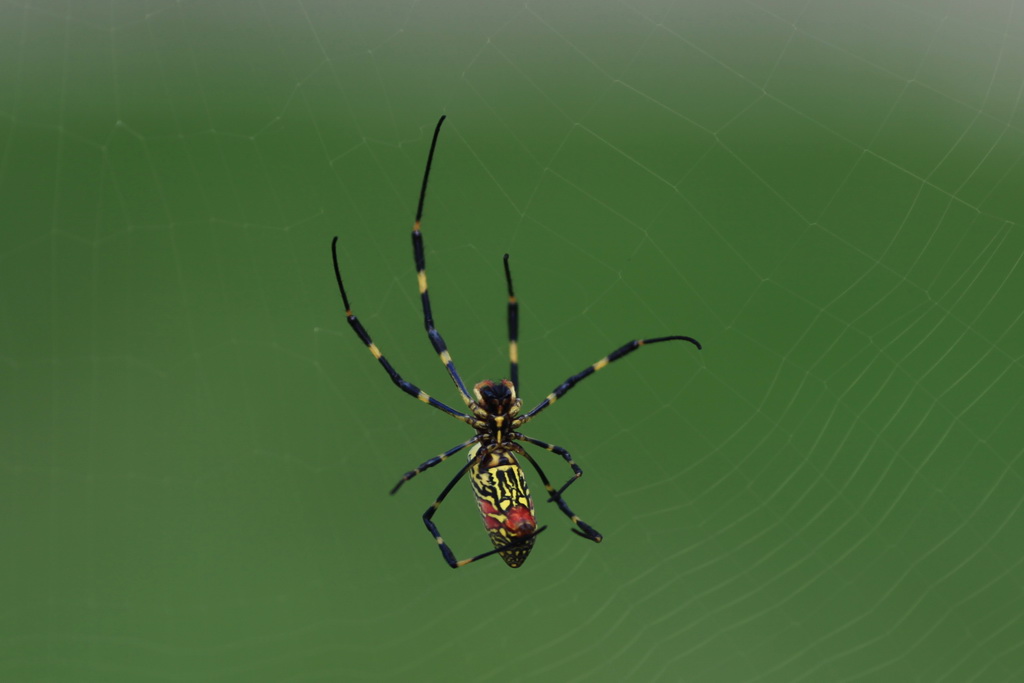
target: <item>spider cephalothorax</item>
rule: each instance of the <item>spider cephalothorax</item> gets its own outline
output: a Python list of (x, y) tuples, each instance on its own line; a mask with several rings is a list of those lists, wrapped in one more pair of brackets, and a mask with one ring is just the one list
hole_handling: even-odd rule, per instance
[(488, 380), (480, 382), (474, 386), (474, 393), (476, 404), (473, 409), (476, 416), (485, 422), (485, 430), (494, 435), (496, 441), (500, 443), (503, 438), (502, 431), (507, 432), (510, 428), (510, 422), (520, 411), (523, 402), (516, 396), (515, 386), (509, 379), (504, 379), (499, 382)]
[[(522, 402), (518, 395), (518, 304), (514, 294), (507, 253), (503, 260), (508, 293), (508, 324), (510, 379), (484, 381), (475, 385), (470, 396), (433, 321), (428, 290), (422, 236), (420, 229), (427, 182), (440, 128), (444, 120), (443, 115), (435, 128), (424, 174), (412, 235), (414, 259), (426, 330), (432, 343), (470, 414), (459, 411), (436, 399), (401, 377), (378, 348), (352, 311), (342, 279), (337, 254), (337, 236), (332, 243), (332, 255), (337, 283), (345, 308), (348, 323), (388, 374), (393, 383), (406, 393), (473, 427), (476, 433), (468, 439), (406, 473), (390, 493), (395, 493), (403, 483), (469, 446), (468, 460), (423, 515), (424, 523), (436, 541), (447, 563), (454, 569), (497, 553), (511, 567), (520, 567), (532, 549), (536, 536), (547, 527), (537, 527), (533, 505), (519, 458), (525, 458), (536, 470), (552, 501), (573, 524), (571, 531), (591, 541), (600, 542), (602, 535), (577, 517), (561, 496), (583, 472), (564, 448), (521, 434), (518, 429), (564, 395), (581, 380), (644, 345), (672, 340), (683, 340), (701, 348), (699, 343), (691, 337), (675, 336), (633, 340), (564, 381), (528, 412), (521, 414)], [(468, 473), (476, 500), (494, 549), (464, 560), (457, 560), (433, 521), (433, 516), (454, 486)], [(561, 456), (573, 470), (573, 476), (556, 491), (536, 461), (518, 442), (525, 442)]]

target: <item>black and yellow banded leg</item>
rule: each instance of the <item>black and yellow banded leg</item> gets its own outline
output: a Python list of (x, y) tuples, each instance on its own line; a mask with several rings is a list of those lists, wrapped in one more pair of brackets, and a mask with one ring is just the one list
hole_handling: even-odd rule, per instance
[(471, 461), (464, 466), (460, 470), (424, 514), (423, 519), (426, 526), (435, 539), (446, 562), (453, 568), (458, 568), (525, 543), (529, 541), (547, 528), (547, 526), (540, 527), (530, 534), (519, 537), (510, 543), (499, 548), (495, 548), (465, 560), (457, 560), (453, 552), (444, 540), (432, 518), (448, 494), (469, 470), (474, 463)]
[(467, 406), (472, 405), (472, 400), (451, 358), (445, 342), (434, 324), (428, 290), (423, 242), (421, 230), (421, 223), (427, 186), (433, 158), (441, 126), (446, 116), (442, 116), (436, 125), (424, 173), (418, 205), (412, 233), (414, 259), (417, 271), (417, 277), (424, 317), (424, 325), (432, 345), (445, 367), (459, 392), (462, 399)]
[(393, 488), (389, 494), (395, 494), (402, 485), (407, 481), (430, 468), (443, 462), (449, 457), (454, 454), (476, 442), (482, 438), (482, 434), (477, 434), (471, 438), (441, 454), (426, 461), (414, 469), (404, 474), (399, 482)]
[(599, 543), (603, 540), (603, 536), (591, 526), (581, 520), (568, 506), (564, 500), (553, 487), (539, 464), (523, 449), (517, 447), (517, 451), (531, 463), (536, 470), (550, 496), (549, 500), (555, 502), (563, 513), (579, 528), (570, 528), (572, 532), (594, 542)]
[(448, 406), (444, 403), (430, 396), (413, 384), (403, 379), (384, 356), (360, 322), (352, 312), (340, 271), (337, 253), (337, 235), (332, 241), (332, 252), (334, 268), (337, 282), (345, 308), (347, 321), (371, 353), (378, 361), (388, 374), (394, 384), (408, 394), (468, 424), (475, 425), (475, 420), (469, 416)]
[[(575, 463), (568, 451), (561, 447), (518, 433), (514, 433), (510, 437), (515, 440), (522, 440), (559, 455), (568, 463), (574, 472), (574, 476), (567, 481), (557, 492), (557, 496), (561, 496), (569, 486), (582, 476), (583, 472), (581, 468)], [(546, 502), (552, 502), (552, 498)]]
[(631, 353), (642, 346), (673, 340), (679, 340), (686, 341), (701, 349), (700, 342), (688, 336), (668, 336), (666, 337), (634, 340), (625, 344), (603, 358), (566, 380), (530, 411), (515, 420), (512, 428), (517, 428), (555, 402), (582, 380), (605, 367), (609, 364)]
[(505, 253), (504, 258), (504, 268), (508, 292), (508, 303), (507, 307), (508, 327), (510, 368), (510, 379), (517, 394), (521, 396), (518, 373), (518, 303), (514, 293), (509, 264), (509, 254)]

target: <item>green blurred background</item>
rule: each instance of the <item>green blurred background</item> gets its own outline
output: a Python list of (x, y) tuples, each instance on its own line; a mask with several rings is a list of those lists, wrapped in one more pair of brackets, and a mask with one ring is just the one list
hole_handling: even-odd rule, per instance
[[(0, 335), (2, 595), (0, 679), (7, 681), (976, 681), (1020, 680), (1024, 673), (1022, 310), (1024, 235), (1024, 10), (1015, 2), (454, 2), (0, 0)], [(633, 337), (688, 333), (705, 343), (651, 346), (588, 380), (530, 426), (529, 434), (567, 447), (586, 471), (567, 499), (607, 539), (599, 546), (578, 539), (555, 508), (537, 501), (546, 532), (519, 571), (492, 559), (452, 572), (419, 518), (457, 469), (459, 458), (386, 495), (402, 473), (469, 436), (464, 426), (398, 392), (345, 324), (329, 261), (335, 234), (355, 310), (401, 373), (453, 406), (458, 400), (423, 331), (408, 235), (432, 127), (446, 112), (423, 228), (436, 317), (467, 384), (507, 373), (501, 254), (509, 251), (522, 308), (522, 394), (532, 404), (571, 374)], [(459, 486), (436, 517), (460, 558), (489, 548), (467, 485)], [(553, 480), (569, 474), (560, 458), (539, 452)]]

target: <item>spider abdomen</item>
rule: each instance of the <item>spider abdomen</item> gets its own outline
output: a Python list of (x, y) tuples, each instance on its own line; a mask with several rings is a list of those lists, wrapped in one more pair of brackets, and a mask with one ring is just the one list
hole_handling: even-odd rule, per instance
[(537, 528), (533, 504), (523, 471), (512, 451), (503, 445), (498, 445), (481, 455), (479, 446), (472, 449), (468, 457), (472, 463), (469, 472), (475, 496), (484, 524), (492, 543), (508, 566), (515, 568), (522, 565), (532, 549)]

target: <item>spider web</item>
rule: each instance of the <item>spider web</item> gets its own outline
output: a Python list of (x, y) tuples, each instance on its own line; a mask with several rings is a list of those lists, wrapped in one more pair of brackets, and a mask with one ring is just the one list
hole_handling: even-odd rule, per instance
[[(1024, 669), (1021, 428), (1024, 135), (1024, 9), (1016, 2), (596, 2), (255, 2), (0, 0), (0, 199), (6, 210), (0, 253), (0, 365), (4, 420), (0, 449), (5, 608), (0, 625), (4, 680), (397, 680), (1018, 681)], [(568, 521), (538, 496), (538, 515), (549, 526), (522, 570), (491, 560), (451, 572), (418, 519), (458, 468), (451, 462), (386, 495), (401, 473), (466, 438), (465, 428), (397, 392), (345, 324), (330, 270), (329, 239), (336, 234), (354, 309), (400, 373), (453, 406), (458, 398), (423, 334), (408, 234), (431, 131), (438, 115), (447, 112), (423, 223), (436, 320), (467, 384), (507, 373), (501, 254), (510, 253), (521, 310), (522, 393), (528, 403), (629, 339), (688, 333), (704, 343), (650, 346), (591, 378), (529, 425), (529, 435), (567, 447), (587, 473), (566, 495), (572, 508), (606, 536), (599, 547), (567, 534)], [(487, 548), (466, 484), (448, 498), (435, 519), (460, 558)], [(569, 475), (560, 458), (537, 454), (553, 481)]]

